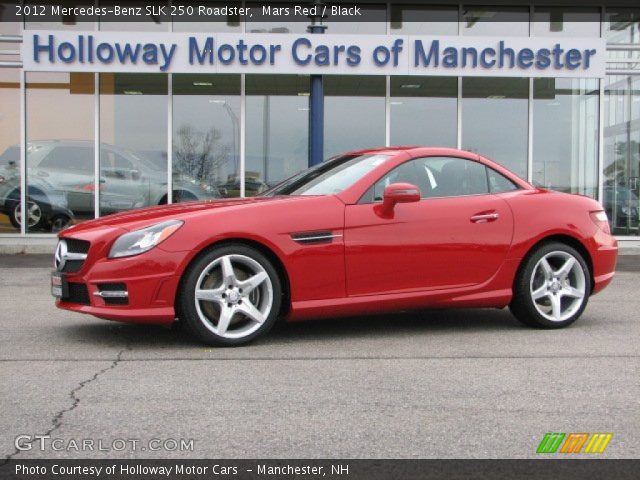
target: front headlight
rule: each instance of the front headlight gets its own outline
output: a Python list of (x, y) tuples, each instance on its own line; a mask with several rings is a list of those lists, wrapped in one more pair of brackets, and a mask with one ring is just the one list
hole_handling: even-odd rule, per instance
[(110, 250), (108, 257), (113, 258), (125, 257), (138, 255), (152, 249), (166, 239), (182, 226), (184, 222), (179, 220), (171, 220), (154, 225), (143, 229), (137, 230), (124, 234), (117, 238)]

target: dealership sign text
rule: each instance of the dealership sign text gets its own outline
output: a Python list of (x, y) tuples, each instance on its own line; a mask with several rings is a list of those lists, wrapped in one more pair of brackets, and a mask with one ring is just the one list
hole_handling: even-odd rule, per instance
[(121, 33), (109, 32), (74, 33), (70, 32), (34, 32), (25, 36), (22, 54), (26, 71), (73, 71), (191, 73), (196, 72), (229, 73), (351, 74), (499, 76), (566, 77), (605, 77), (604, 40), (597, 38), (554, 38), (443, 37), (372, 35), (217, 34), (213, 35), (137, 33), (131, 35), (132, 41), (123, 41)]

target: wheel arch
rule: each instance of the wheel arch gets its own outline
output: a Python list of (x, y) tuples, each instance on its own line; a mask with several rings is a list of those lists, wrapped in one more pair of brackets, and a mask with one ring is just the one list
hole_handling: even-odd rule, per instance
[(593, 291), (594, 285), (594, 274), (593, 261), (588, 250), (580, 240), (573, 236), (567, 234), (557, 233), (541, 238), (528, 248), (520, 263), (515, 277), (514, 278), (514, 285), (517, 280), (528, 258), (541, 246), (546, 243), (550, 243), (554, 242), (563, 243), (573, 248), (581, 254), (586, 263), (589, 270), (590, 282), (590, 291)]
[[(186, 264), (182, 270), (179, 284), (175, 294), (174, 305), (177, 310), (179, 305), (178, 296), (181, 291), (186, 272), (192, 264), (207, 252), (214, 248), (232, 244), (239, 245), (243, 245), (254, 249), (266, 256), (275, 268), (282, 286), (283, 298), (281, 304), (279, 315), (283, 317), (289, 312), (291, 306), (290, 285), (289, 275), (283, 262), (279, 256), (266, 244), (256, 240), (240, 237), (231, 237), (215, 241), (201, 248)], [(176, 311), (177, 316), (180, 317), (180, 312)]]

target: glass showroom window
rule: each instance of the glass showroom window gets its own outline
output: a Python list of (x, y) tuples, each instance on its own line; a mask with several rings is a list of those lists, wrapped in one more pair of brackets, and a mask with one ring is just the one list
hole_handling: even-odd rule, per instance
[(240, 191), (232, 186), (238, 182), (240, 167), (240, 75), (175, 74), (173, 81), (173, 202), (229, 196), (238, 196)]
[(520, 176), (526, 178), (527, 167), (528, 127), (528, 78), (498, 78), (486, 77), (484, 78), (464, 78), (462, 88), (462, 148), (487, 156), (496, 161)]
[(465, 36), (518, 36), (525, 37), (529, 36), (529, 7), (496, 7), (468, 5), (463, 5), (462, 12), (461, 34)]
[(19, 233), (20, 229), (19, 217), (20, 209), (20, 126), (19, 122), (20, 116), (20, 73), (19, 69), (0, 68), (0, 234), (11, 233)]
[(599, 84), (597, 79), (538, 78), (534, 80), (533, 105), (533, 182), (544, 187), (569, 193), (577, 193), (593, 197), (597, 197), (598, 133), (598, 124)]
[(601, 15), (599, 8), (579, 8), (535, 6), (532, 27), (532, 36), (573, 37), (600, 37), (600, 31), (601, 27), (600, 20)]
[(603, 202), (614, 233), (618, 235), (639, 235), (640, 187), (640, 76), (607, 76), (605, 88), (604, 123), (604, 145)]
[(607, 7), (605, 15), (606, 35), (607, 43), (612, 44), (640, 44), (640, 9), (611, 8)]
[(362, 148), (385, 146), (385, 99), (386, 81), (384, 76), (333, 76), (325, 76), (324, 82), (325, 96), (325, 128), (324, 157), (328, 158), (342, 152)]
[[(251, 196), (308, 167), (309, 77), (302, 75), (246, 75), (246, 151), (245, 196)], [(230, 195), (238, 195), (240, 183), (239, 178), (225, 186)]]
[(399, 5), (391, 4), (390, 21), (391, 34), (418, 35), (458, 35), (458, 6), (442, 6), (408, 5)]
[(146, 206), (167, 203), (167, 137), (168, 133), (167, 76), (159, 74), (100, 74), (100, 215)]
[(58, 230), (74, 222), (94, 216), (94, 94), (94, 73), (45, 73), (27, 72), (26, 77), (26, 120), (27, 216), (26, 231), (31, 232), (49, 232)]
[[(199, 21), (188, 21), (191, 17), (185, 16), (181, 22), (180, 17), (174, 17), (173, 22), (173, 31), (177, 32), (230, 33), (238, 33), (242, 32), (241, 16), (237, 15), (228, 15), (224, 21), (211, 22)], [(170, 4), (179, 11), (180, 7), (190, 7), (196, 9), (200, 6), (207, 8), (220, 8), (224, 7), (237, 8), (242, 7), (242, 2), (225, 2), (205, 0), (201, 0), (195, 3), (187, 1), (174, 1)]]
[(391, 81), (390, 115), (391, 127), (391, 145), (418, 145), (455, 147), (457, 140), (457, 89), (458, 81), (457, 77), (442, 77), (392, 76)]

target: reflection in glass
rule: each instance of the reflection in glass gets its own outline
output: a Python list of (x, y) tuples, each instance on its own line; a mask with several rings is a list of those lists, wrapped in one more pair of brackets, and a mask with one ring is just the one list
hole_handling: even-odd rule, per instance
[(399, 5), (391, 4), (391, 17), (390, 26), (392, 34), (419, 35), (458, 35), (458, 6)]
[(606, 35), (607, 43), (616, 44), (640, 44), (640, 9), (607, 7), (605, 14)]
[(324, 78), (325, 103), (325, 117), (324, 124), (325, 128), (324, 157), (328, 158), (340, 153), (361, 148), (369, 148), (385, 145), (385, 95), (386, 85), (384, 76), (362, 76), (348, 75), (342, 76), (332, 75)]
[[(186, 74), (173, 76), (173, 171), (174, 187), (173, 202), (192, 200), (198, 198), (213, 198), (223, 196), (239, 196), (238, 188), (227, 189), (227, 185), (238, 181), (240, 156), (240, 75), (210, 75)], [(183, 188), (177, 189), (180, 184)]]
[(536, 6), (534, 12), (532, 27), (532, 36), (573, 37), (600, 37), (600, 8), (594, 8), (554, 7), (540, 6)]
[(611, 75), (607, 77), (605, 88), (604, 121), (604, 146), (603, 201), (614, 234), (639, 236), (640, 188), (640, 77), (634, 76)]
[(577, 193), (593, 197), (597, 197), (598, 120), (599, 86), (597, 79), (539, 78), (534, 80), (533, 121), (533, 182), (544, 187), (569, 193)]
[(19, 69), (0, 68), (0, 233), (19, 233), (20, 224), (16, 220), (16, 209), (19, 205), (20, 195), (20, 129), (19, 125), (20, 111), (20, 73)]
[(528, 78), (463, 78), (462, 97), (462, 147), (488, 157), (504, 166), (523, 178), (526, 177), (528, 117)]
[(93, 217), (94, 211), (93, 193), (94, 187), (94, 75), (85, 73), (44, 73), (28, 72), (26, 76), (26, 131), (27, 141), (26, 156), (27, 178), (27, 228), (28, 232), (60, 230), (71, 222)]
[(391, 145), (418, 145), (455, 147), (457, 136), (457, 86), (458, 82), (456, 77), (442, 77), (392, 76), (391, 81), (391, 97), (390, 101), (391, 123)]
[[(246, 75), (246, 155), (245, 196), (255, 195), (308, 167), (309, 77), (301, 75)], [(239, 189), (239, 179), (226, 187), (228, 192)]]
[(527, 37), (529, 34), (529, 7), (495, 7), (468, 5), (464, 5), (462, 12), (462, 22), (461, 27), (463, 36), (520, 36)]
[(151, 205), (167, 203), (167, 76), (160, 74), (100, 74), (100, 137), (101, 141), (100, 162), (100, 215)]

